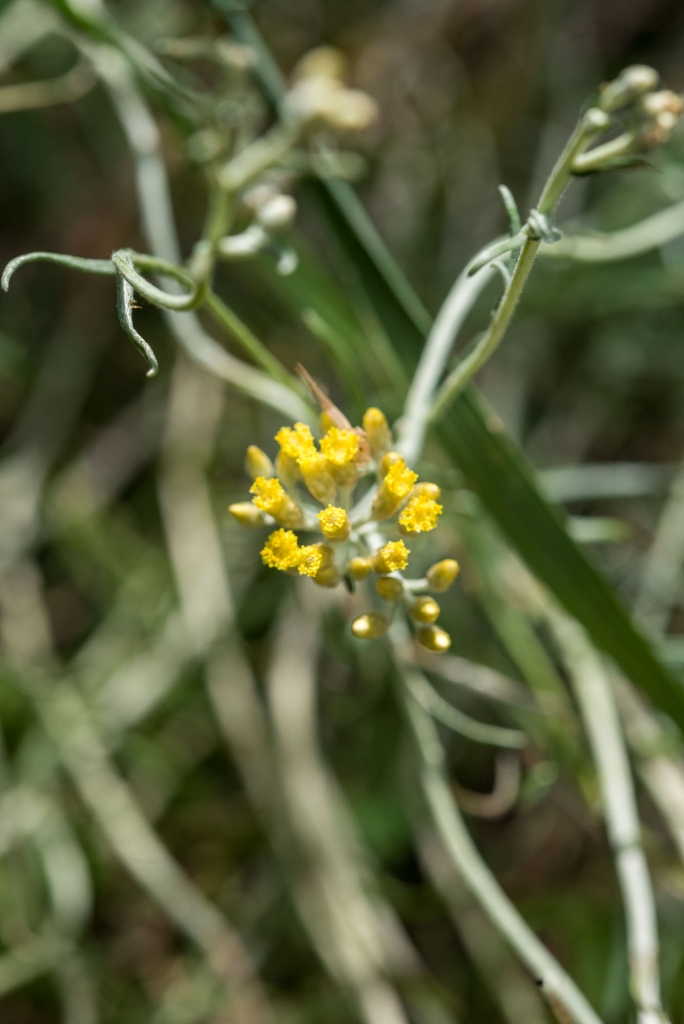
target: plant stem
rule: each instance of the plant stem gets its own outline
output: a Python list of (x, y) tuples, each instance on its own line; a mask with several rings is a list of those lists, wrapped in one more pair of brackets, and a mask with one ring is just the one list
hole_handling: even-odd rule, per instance
[[(402, 682), (401, 691), (402, 701), (414, 740), (418, 759), (418, 780), (436, 829), (453, 862), (470, 890), (503, 936), (530, 970), (560, 1021), (578, 1024), (600, 1024), (600, 1019), (579, 989), (533, 932), (507, 897), (494, 876), (482, 859), (470, 836), (452, 795), (446, 773), (445, 758), (437, 727), (427, 712), (421, 707)], [(406, 642), (405, 627), (395, 624), (390, 634), (400, 652)], [(400, 656), (396, 661), (402, 673)]]
[(680, 236), (684, 233), (684, 201), (681, 201), (627, 228), (613, 232), (584, 235), (566, 236), (553, 245), (542, 245), (540, 255), (547, 257), (576, 260), (582, 262), (607, 262), (631, 258), (667, 244)]
[(600, 785), (605, 819), (625, 909), (632, 995), (636, 1005), (638, 1024), (663, 1024), (667, 1019), (663, 1013), (660, 995), (658, 938), (654, 898), (648, 867), (642, 846), (634, 786), (625, 743), (607, 671), (583, 630), (576, 622), (560, 612), (549, 609), (546, 615), (563, 655), (588, 736)]
[[(430, 411), (430, 420), (438, 420), (456, 396), (492, 355), (505, 335), (517, 304), (532, 267), (541, 239), (534, 230), (533, 222), (531, 217), (527, 226), (528, 236), (522, 247), (509, 283), (487, 329), (474, 348), (457, 366), (438, 390)], [(542, 192), (536, 211), (537, 217), (546, 218), (553, 213), (572, 175), (574, 163), (595, 133), (605, 127), (604, 119), (594, 117), (600, 112), (589, 110), (583, 115), (554, 166)]]

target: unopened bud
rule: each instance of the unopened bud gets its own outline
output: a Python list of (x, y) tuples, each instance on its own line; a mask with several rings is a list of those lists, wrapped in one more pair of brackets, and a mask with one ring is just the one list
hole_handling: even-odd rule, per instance
[(431, 624), (420, 627), (416, 632), (417, 639), (422, 646), (431, 651), (440, 653), (448, 650), (451, 645), (451, 639), (448, 633), (435, 624)]
[(415, 599), (411, 604), (409, 608), (409, 612), (411, 616), (416, 622), (424, 624), (434, 623), (440, 615), (440, 607), (433, 597), (423, 596)]
[(242, 502), (229, 505), (229, 512), (241, 526), (249, 528), (256, 528), (263, 527), (267, 521), (263, 512), (256, 507), (252, 502)]
[(267, 231), (271, 232), (283, 230), (291, 225), (295, 217), (297, 208), (295, 200), (292, 196), (284, 194), (277, 194), (266, 201), (258, 210), (257, 219), (260, 225)]
[(319, 118), (332, 128), (341, 131), (362, 131), (374, 123), (378, 116), (378, 105), (368, 94), (360, 90), (340, 88), (330, 92), (319, 105), (318, 114)]
[(412, 497), (419, 496), (423, 496), (431, 499), (435, 501), (439, 501), (441, 494), (441, 488), (436, 484), (432, 482), (420, 482), (415, 484), (411, 493)]
[(403, 595), (403, 586), (401, 580), (391, 576), (378, 579), (376, 585), (376, 589), (381, 598), (387, 601), (396, 601)]
[(305, 54), (298, 62), (292, 72), (292, 80), (296, 82), (306, 78), (317, 77), (341, 80), (344, 74), (346, 66), (346, 60), (344, 54), (336, 48), (328, 46), (322, 46), (314, 49)]
[(247, 473), (253, 481), (258, 477), (272, 478), (275, 474), (274, 466), (268, 455), (256, 445), (250, 445), (246, 451), (245, 468)]
[(456, 579), (460, 570), (458, 563), (452, 559), (446, 559), (432, 565), (426, 574), (429, 588), (437, 592), (443, 592), (449, 589)]
[(356, 556), (350, 560), (347, 569), (349, 575), (355, 580), (359, 581), (364, 579), (371, 573), (371, 563), (369, 559), (360, 556)]
[(382, 479), (386, 476), (391, 466), (404, 461), (402, 456), (398, 453), (393, 451), (388, 451), (382, 458), (378, 466), (378, 474)]
[(387, 617), (384, 613), (372, 611), (363, 614), (359, 616), (352, 622), (351, 629), (354, 636), (360, 639), (375, 639), (385, 635), (389, 627), (390, 623)]
[(659, 82), (659, 74), (652, 68), (645, 65), (633, 65), (624, 69), (613, 81), (602, 86), (600, 93), (599, 104), (602, 110), (609, 112), (619, 109), (633, 102), (640, 97), (655, 90)]
[(380, 409), (371, 406), (363, 415), (363, 428), (366, 434), (371, 451), (376, 460), (380, 459), (390, 450), (392, 443), (392, 435), (386, 417)]
[(336, 566), (333, 563), (320, 569), (313, 579), (315, 584), (328, 588), (335, 588), (341, 581), (341, 576)]
[(276, 458), (275, 467), (275, 473), (286, 488), (291, 489), (303, 478), (295, 459), (281, 450)]

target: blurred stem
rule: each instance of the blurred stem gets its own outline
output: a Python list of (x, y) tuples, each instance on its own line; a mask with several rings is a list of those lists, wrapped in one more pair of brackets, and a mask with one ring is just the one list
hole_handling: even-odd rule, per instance
[(671, 612), (679, 594), (684, 554), (684, 463), (676, 475), (658, 522), (654, 538), (644, 561), (641, 584), (634, 606), (634, 613), (638, 621), (656, 638), (660, 638), (666, 633)]
[[(530, 970), (561, 1024), (600, 1024), (600, 1019), (579, 989), (529, 927), (505, 894), (495, 877), (484, 862), (470, 836), (452, 795), (447, 775), (444, 750), (435, 723), (413, 697), (403, 681), (400, 688), (402, 701), (414, 740), (418, 761), (418, 780), (435, 827), (456, 868), (495, 926)], [(398, 672), (402, 679), (401, 649), (408, 644), (408, 634), (404, 624), (395, 623), (391, 632), (397, 654)]]
[[(428, 417), (433, 421), (440, 418), (457, 395), (492, 355), (504, 337), (532, 267), (541, 239), (535, 230), (532, 215), (527, 225), (528, 236), (523, 244), (509, 283), (496, 309), (489, 326), (472, 351), (461, 360), (436, 393)], [(600, 128), (592, 117), (591, 110), (583, 115), (554, 166), (544, 188), (536, 209), (536, 216), (545, 220), (552, 215), (564, 191), (571, 179), (573, 166), (577, 158)]]
[(542, 245), (540, 254), (547, 257), (572, 259), (581, 262), (603, 262), (616, 261), (633, 257), (665, 245), (684, 234), (684, 201), (681, 201), (627, 228), (609, 233), (567, 235), (552, 245)]
[(221, 300), (211, 288), (207, 288), (205, 295), (205, 306), (214, 318), (218, 322), (229, 332), (261, 367), (274, 378), (294, 390), (297, 388), (296, 382), (279, 361), (268, 349), (251, 331), (226, 303)]
[(80, 62), (66, 74), (44, 81), (8, 85), (0, 88), (0, 114), (18, 110), (37, 108), (72, 102), (80, 98), (92, 89), (97, 80), (88, 66)]
[(642, 843), (634, 786), (625, 743), (607, 671), (581, 626), (559, 611), (549, 608), (546, 617), (562, 653), (586, 729), (601, 789), (604, 815), (625, 909), (632, 996), (636, 1005), (638, 1024), (661, 1024), (667, 1019), (662, 1009), (660, 993), (658, 939), (654, 895)]

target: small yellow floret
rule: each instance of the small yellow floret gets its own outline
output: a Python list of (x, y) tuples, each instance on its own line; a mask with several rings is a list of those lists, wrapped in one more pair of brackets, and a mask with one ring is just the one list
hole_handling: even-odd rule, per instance
[(297, 564), (299, 574), (311, 577), (315, 577), (321, 568), (324, 560), (323, 554), (318, 546), (314, 545), (307, 545), (299, 549), (299, 560)]
[(291, 530), (285, 530), (281, 528), (273, 532), (268, 538), (264, 547), (260, 552), (264, 565), (281, 570), (285, 570), (299, 566), (301, 558), (301, 552), (296, 534)]
[(410, 533), (418, 533), (431, 531), (436, 527), (438, 519), (443, 510), (443, 506), (431, 498), (424, 495), (418, 495), (411, 498), (399, 517), (398, 524)]
[(403, 499), (408, 495), (418, 478), (418, 474), (409, 469), (405, 464), (403, 458), (401, 460), (391, 465), (384, 479), (383, 484), (387, 491), (395, 497)]
[(346, 466), (353, 461), (357, 453), (359, 445), (359, 437), (352, 431), (332, 426), (320, 442), (320, 449), (334, 467), (339, 468)]
[(341, 541), (346, 539), (349, 535), (350, 529), (350, 522), (346, 511), (342, 508), (329, 504), (327, 508), (317, 514), (323, 535), (328, 539)]
[(372, 560), (373, 568), (378, 574), (388, 574), (392, 572), (405, 569), (408, 563), (408, 557), (410, 553), (403, 541), (403, 540), (387, 542), (384, 546), (375, 553)]
[(304, 423), (296, 422), (294, 428), (282, 427), (274, 437), (284, 454), (296, 460), (301, 457), (315, 452), (315, 443), (310, 428)]
[(250, 488), (250, 493), (255, 495), (254, 504), (263, 511), (277, 517), (287, 502), (288, 496), (277, 478), (257, 477)]

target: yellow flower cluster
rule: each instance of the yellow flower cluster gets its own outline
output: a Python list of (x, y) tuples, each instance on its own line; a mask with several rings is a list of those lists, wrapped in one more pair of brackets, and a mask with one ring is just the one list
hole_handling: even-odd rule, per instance
[[(355, 617), (351, 631), (359, 638), (381, 637), (389, 627), (392, 615), (402, 604), (414, 625), (416, 639), (431, 650), (446, 650), (451, 640), (435, 623), (441, 609), (433, 598), (415, 596), (423, 590), (445, 591), (457, 576), (458, 564), (448, 559), (433, 566), (423, 581), (404, 580), (402, 572), (407, 568), (410, 552), (403, 539), (391, 539), (379, 531), (392, 530), (405, 537), (416, 537), (435, 528), (442, 510), (439, 487), (431, 482), (418, 483), (418, 476), (392, 448), (392, 435), (384, 414), (374, 407), (365, 411), (362, 427), (353, 428), (340, 411), (325, 400), (326, 409), (320, 418), (323, 433), (318, 446), (310, 426), (300, 422), (281, 428), (275, 436), (280, 449), (274, 465), (266, 453), (253, 445), (247, 449), (246, 468), (253, 481), (250, 490), (253, 500), (232, 505), (229, 510), (240, 525), (256, 528), (275, 524), (260, 553), (265, 565), (282, 571), (309, 576), (320, 586), (334, 587), (344, 580), (350, 590), (370, 576), (375, 578), (375, 600), (381, 599), (387, 611), (377, 609)], [(352, 508), (352, 492), (358, 480), (373, 471), (378, 479), (368, 498)], [(301, 545), (296, 533), (296, 529), (319, 533), (320, 542)], [(323, 508), (312, 509), (312, 498)]]

